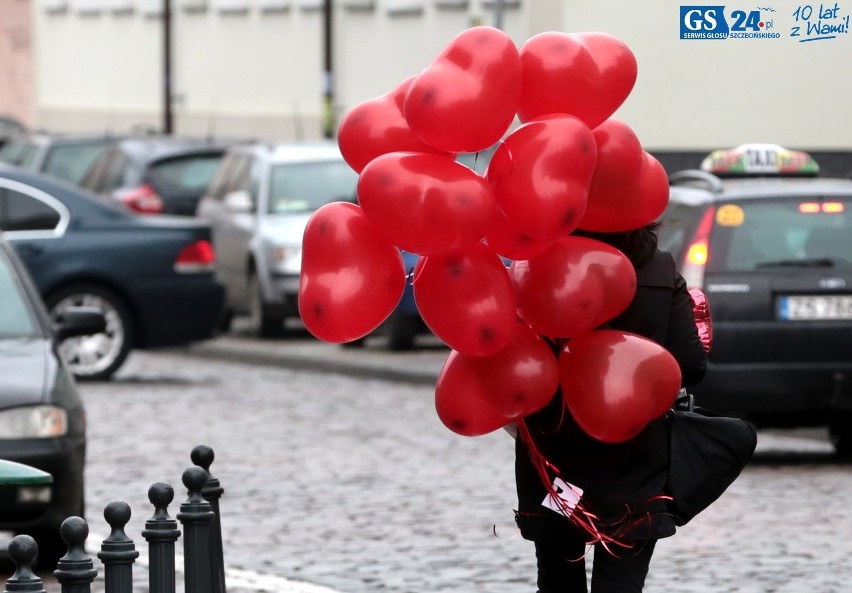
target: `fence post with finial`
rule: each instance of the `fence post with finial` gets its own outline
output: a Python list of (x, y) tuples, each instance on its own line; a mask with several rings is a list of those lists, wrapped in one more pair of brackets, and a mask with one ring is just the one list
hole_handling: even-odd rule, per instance
[(16, 567), (15, 572), (7, 581), (4, 593), (46, 593), (41, 580), (33, 571), (32, 567), (38, 552), (37, 544), (31, 536), (22, 534), (14, 537), (8, 545), (7, 550), (8, 555)]
[(142, 535), (148, 543), (149, 569), (149, 593), (175, 593), (175, 543), (181, 534), (177, 522), (169, 516), (167, 508), (174, 498), (174, 490), (170, 484), (163, 482), (157, 482), (149, 488), (148, 497), (155, 509), (154, 514), (146, 522)]
[(181, 505), (177, 516), (184, 529), (185, 593), (210, 593), (212, 586), (212, 579), (210, 557), (210, 530), (214, 514), (209, 503), (203, 497), (201, 492), (207, 480), (207, 471), (194, 465), (183, 472), (182, 480), (188, 491), (188, 498)]
[(65, 518), (60, 527), (60, 536), (67, 545), (68, 549), (67, 553), (59, 559), (54, 575), (61, 586), (61, 593), (90, 593), (92, 583), (97, 574), (92, 559), (84, 552), (85, 541), (89, 534), (89, 526), (83, 518), (76, 516)]
[(134, 561), (139, 555), (132, 540), (128, 538), (124, 529), (131, 517), (131, 508), (125, 501), (114, 501), (105, 506), (104, 517), (111, 528), (111, 534), (102, 542), (101, 550), (97, 555), (104, 565), (105, 581), (105, 588), (108, 593), (133, 593), (133, 583), (132, 570)]
[(212, 593), (225, 593), (226, 589), (224, 569), (224, 556), (221, 523), (220, 506), (219, 501), (224, 491), (218, 479), (211, 474), (210, 467), (215, 457), (213, 449), (205, 445), (198, 445), (191, 451), (191, 459), (194, 464), (204, 469), (207, 475), (207, 480), (201, 492), (204, 499), (210, 503), (214, 516), (211, 528), (211, 577), (213, 581)]

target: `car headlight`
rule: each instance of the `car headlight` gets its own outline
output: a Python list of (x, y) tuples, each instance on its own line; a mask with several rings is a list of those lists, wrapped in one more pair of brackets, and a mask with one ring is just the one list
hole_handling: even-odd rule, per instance
[(46, 438), (64, 436), (68, 431), (67, 412), (63, 409), (55, 406), (45, 405), (22, 407), (0, 411), (0, 439)]
[(272, 251), (272, 263), (275, 269), (284, 272), (299, 273), (301, 265), (302, 251), (301, 245), (279, 245)]

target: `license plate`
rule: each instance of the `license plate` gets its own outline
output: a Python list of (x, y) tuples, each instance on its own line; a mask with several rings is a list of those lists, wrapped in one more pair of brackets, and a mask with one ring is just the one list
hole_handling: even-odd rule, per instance
[(852, 319), (852, 295), (845, 296), (837, 295), (803, 295), (799, 296), (783, 296), (778, 298), (778, 318), (784, 320), (841, 320)]

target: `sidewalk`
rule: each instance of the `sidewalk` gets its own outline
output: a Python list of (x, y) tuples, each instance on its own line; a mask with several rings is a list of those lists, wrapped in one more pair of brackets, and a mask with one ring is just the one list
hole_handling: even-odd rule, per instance
[(289, 330), (284, 337), (272, 339), (259, 339), (237, 326), (233, 332), (181, 349), (182, 353), (211, 359), (325, 372), (335, 372), (354, 376), (407, 382), (419, 384), (434, 384), (451, 350), (433, 336), (418, 336), (415, 349), (408, 351), (392, 351), (387, 348), (386, 339), (381, 336), (370, 336), (361, 346), (333, 344), (322, 342), (302, 330)]

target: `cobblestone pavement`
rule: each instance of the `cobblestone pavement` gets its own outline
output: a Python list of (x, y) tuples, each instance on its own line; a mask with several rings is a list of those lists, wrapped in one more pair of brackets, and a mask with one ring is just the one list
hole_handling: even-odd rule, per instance
[[(90, 420), (87, 498), (89, 527), (95, 536), (109, 533), (101, 512), (109, 500), (127, 500), (134, 512), (126, 533), (143, 549), (142, 526), (153, 510), (146, 498), (148, 485), (161, 480), (174, 484), (177, 495), (170, 511), (174, 517), (185, 494), (179, 480), (193, 446), (207, 443), (217, 454), (211, 470), (226, 490), (221, 503), (229, 592), (267, 591), (301, 593), (446, 592), (469, 593), (531, 593), (535, 590), (532, 545), (517, 537), (511, 513), (515, 502), (512, 474), (513, 442), (503, 431), (471, 439), (453, 434), (439, 422), (433, 406), (434, 379), (447, 353), (438, 348), (407, 354), (386, 354), (368, 345), (362, 352), (298, 338), (263, 342), (227, 338), (185, 351), (134, 354), (113, 382), (81, 384)], [(849, 539), (852, 495), (849, 467), (832, 461), (826, 439), (798, 433), (760, 433), (757, 457), (721, 499), (671, 539), (659, 542), (645, 592), (834, 593), (846, 592), (852, 571), (852, 544)], [(407, 382), (349, 375), (336, 373), (312, 362), (322, 355), (343, 366), (379, 367), (381, 357), (393, 357), (394, 374), (407, 365), (423, 376)], [(137, 590), (145, 591), (143, 570), (136, 569)], [(251, 348), (264, 365), (247, 365)]]

